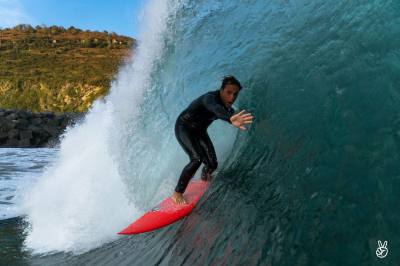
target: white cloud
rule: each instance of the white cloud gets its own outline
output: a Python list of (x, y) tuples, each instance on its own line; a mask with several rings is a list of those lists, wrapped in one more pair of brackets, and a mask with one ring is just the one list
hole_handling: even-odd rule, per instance
[(33, 24), (33, 20), (24, 10), (19, 0), (0, 0), (0, 27), (4, 28), (7, 27), (11, 27), (22, 23), (29, 24)]

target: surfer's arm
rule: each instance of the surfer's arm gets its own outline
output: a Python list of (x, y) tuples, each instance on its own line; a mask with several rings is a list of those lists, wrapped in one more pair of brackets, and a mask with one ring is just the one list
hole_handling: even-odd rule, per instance
[(217, 117), (217, 118), (225, 121), (231, 123), (230, 117), (234, 114), (234, 112), (233, 108), (227, 109), (225, 108), (214, 99), (216, 98), (212, 95), (206, 95), (203, 99), (202, 101), (207, 110), (208, 110), (214, 113)]

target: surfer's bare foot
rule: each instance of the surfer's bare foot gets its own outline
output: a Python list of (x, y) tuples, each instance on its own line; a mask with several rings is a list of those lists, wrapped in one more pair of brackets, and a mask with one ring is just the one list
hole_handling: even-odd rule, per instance
[(182, 205), (187, 204), (187, 203), (184, 198), (182, 193), (176, 192), (174, 192), (172, 196), (171, 197), (171, 198), (174, 202), (175, 203), (179, 205)]

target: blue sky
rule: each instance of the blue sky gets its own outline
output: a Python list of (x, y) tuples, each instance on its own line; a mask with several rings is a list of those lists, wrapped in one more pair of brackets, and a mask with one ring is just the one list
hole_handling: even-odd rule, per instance
[(0, 28), (11, 27), (22, 23), (34, 25), (40, 25), (44, 24), (48, 26), (54, 25), (67, 27), (72, 26), (85, 30), (112, 31), (116, 33), (133, 37), (137, 37), (138, 25), (138, 16), (142, 6), (146, 3), (146, 0), (72, 0), (0, 0)]

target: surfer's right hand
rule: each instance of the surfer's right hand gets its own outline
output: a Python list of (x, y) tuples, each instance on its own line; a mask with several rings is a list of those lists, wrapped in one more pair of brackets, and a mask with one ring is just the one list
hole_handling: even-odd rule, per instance
[(247, 111), (243, 110), (238, 113), (230, 117), (230, 120), (233, 126), (237, 127), (242, 130), (246, 130), (246, 127), (243, 125), (246, 124), (251, 124), (253, 121), (253, 115), (252, 117), (251, 113), (247, 113), (245, 112)]

